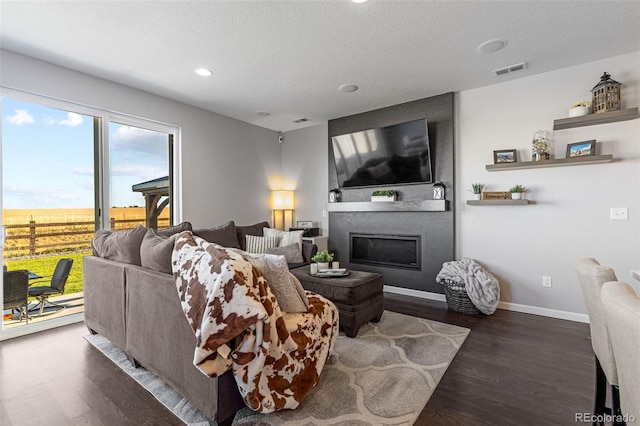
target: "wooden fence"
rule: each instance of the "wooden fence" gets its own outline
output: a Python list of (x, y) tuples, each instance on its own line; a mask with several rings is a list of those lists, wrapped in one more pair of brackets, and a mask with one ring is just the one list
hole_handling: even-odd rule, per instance
[[(27, 224), (14, 224), (4, 225), (7, 230), (6, 243), (3, 249), (5, 257), (13, 257), (23, 255), (33, 255), (62, 250), (91, 250), (91, 240), (96, 230), (94, 221), (46, 223), (39, 223), (32, 220)], [(145, 219), (124, 219), (118, 220), (111, 218), (109, 228), (113, 231), (133, 228), (139, 224), (145, 225)], [(158, 228), (169, 226), (169, 218), (158, 218)]]

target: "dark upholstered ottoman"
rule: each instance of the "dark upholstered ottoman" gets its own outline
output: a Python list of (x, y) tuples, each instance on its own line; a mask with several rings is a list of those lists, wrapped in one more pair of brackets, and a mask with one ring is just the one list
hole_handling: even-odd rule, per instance
[(321, 295), (332, 301), (339, 310), (339, 322), (348, 337), (355, 337), (360, 327), (370, 321), (379, 322), (383, 311), (383, 279), (380, 274), (351, 270), (349, 276), (326, 278), (312, 276), (309, 272), (309, 265), (294, 269), (290, 272), (297, 277), (305, 289)]

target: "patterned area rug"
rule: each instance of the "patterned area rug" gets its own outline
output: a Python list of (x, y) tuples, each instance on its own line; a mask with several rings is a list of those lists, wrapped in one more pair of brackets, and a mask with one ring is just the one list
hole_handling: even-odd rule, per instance
[[(323, 371), (320, 382), (298, 409), (264, 415), (255, 413), (247, 408), (238, 412), (233, 425), (412, 425), (428, 401), (447, 368), (469, 333), (469, 329), (386, 311), (378, 324), (371, 323), (362, 327), (357, 338), (349, 338), (342, 334), (338, 337), (332, 359)], [(85, 337), (89, 342), (100, 350), (149, 391), (188, 425), (208, 425), (206, 417), (152, 374), (141, 368), (136, 369), (131, 366), (124, 353), (102, 336), (94, 335)]]

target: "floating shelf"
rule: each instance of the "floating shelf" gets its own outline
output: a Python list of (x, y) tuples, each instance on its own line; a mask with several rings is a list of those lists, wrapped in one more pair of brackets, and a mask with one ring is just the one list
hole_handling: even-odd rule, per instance
[(530, 204), (530, 200), (524, 199), (515, 200), (511, 199), (506, 199), (502, 200), (467, 200), (467, 204), (470, 205), (482, 206), (483, 205), (526, 205)]
[(487, 171), (498, 171), (520, 169), (543, 168), (549, 167), (568, 166), (590, 164), (595, 164), (608, 163), (613, 161), (613, 157), (610, 153), (606, 155), (587, 156), (558, 159), (535, 161), (494, 164), (485, 166)]
[(631, 108), (627, 109), (598, 113), (589, 114), (585, 116), (567, 118), (555, 120), (553, 130), (560, 130), (578, 127), (596, 125), (621, 121), (632, 120), (640, 117), (638, 113), (638, 108)]
[(424, 200), (422, 201), (400, 201), (378, 202), (346, 202), (328, 203), (328, 211), (331, 212), (442, 212), (448, 210), (448, 200)]

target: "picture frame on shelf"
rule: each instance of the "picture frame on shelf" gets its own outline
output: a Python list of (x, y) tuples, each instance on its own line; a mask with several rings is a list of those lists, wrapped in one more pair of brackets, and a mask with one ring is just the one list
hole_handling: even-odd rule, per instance
[(296, 221), (296, 227), (299, 228), (309, 228), (313, 227), (313, 222), (311, 221)]
[(494, 150), (493, 153), (494, 160), (494, 164), (515, 163), (517, 162), (517, 149), (509, 149), (507, 150)]
[(569, 158), (587, 156), (596, 156), (596, 140), (588, 140), (585, 141), (568, 144), (567, 145), (565, 158)]

